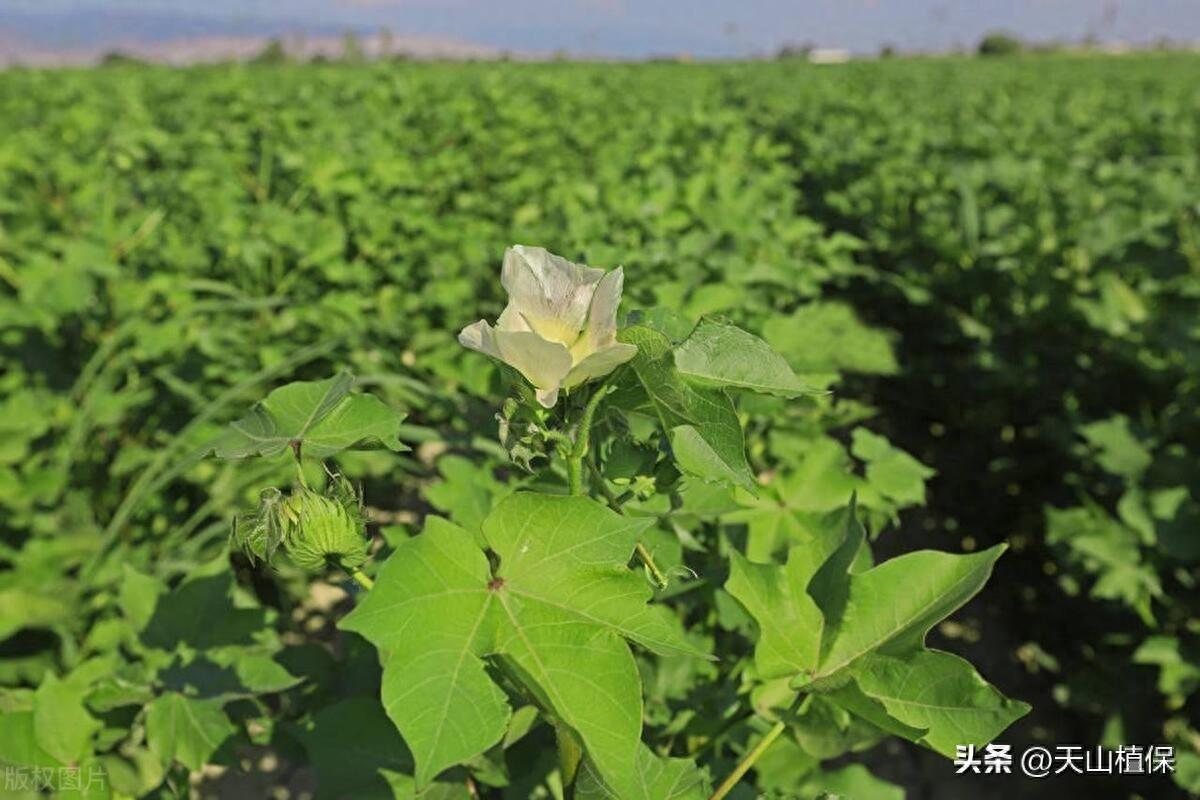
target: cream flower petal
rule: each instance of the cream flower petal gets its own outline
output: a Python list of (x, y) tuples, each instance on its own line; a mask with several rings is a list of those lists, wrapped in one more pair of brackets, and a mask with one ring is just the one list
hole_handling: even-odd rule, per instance
[(494, 332), (491, 326), (486, 321), (481, 319), (463, 329), (458, 335), (458, 342), (468, 348), (485, 354), (494, 358), (500, 359), (501, 355), (495, 341)]
[[(570, 353), (562, 343), (549, 341), (532, 332), (495, 330), (492, 334), (501, 360), (515, 368), (538, 389), (554, 395), (548, 395), (551, 407), (563, 380), (571, 369), (572, 363)], [(540, 394), (539, 400), (546, 405)]]
[(556, 403), (560, 389), (557, 388), (550, 390), (535, 389), (535, 394), (538, 401), (544, 408), (552, 408)]
[[(605, 273), (601, 270), (575, 264), (538, 247), (526, 247), (518, 245), (507, 249), (502, 269), (502, 283), (510, 298), (506, 315), (519, 314), (530, 327), (545, 337), (571, 345), (584, 325), (595, 288)], [(504, 327), (517, 327), (509, 321)]]
[(606, 375), (614, 369), (632, 359), (638, 353), (636, 345), (624, 343), (615, 343), (593, 352), (574, 365), (561, 384), (568, 389), (592, 379)]
[(516, 308), (514, 304), (510, 302), (501, 313), (497, 319), (496, 326), (498, 330), (513, 331), (532, 331), (533, 329), (528, 323), (525, 318)]
[(586, 323), (581, 336), (571, 348), (573, 359), (578, 363), (593, 353), (615, 342), (617, 309), (620, 302), (623, 286), (623, 269), (618, 267), (603, 276), (595, 288), (589, 308)]
[(623, 287), (623, 270), (619, 267), (611, 272), (574, 264), (541, 248), (516, 245), (506, 250), (502, 270), (502, 283), (510, 298), (494, 328), (483, 319), (461, 330), (459, 343), (502, 361), (519, 371), (534, 386), (538, 402), (548, 408), (555, 406), (560, 391), (606, 375), (635, 356), (636, 346), (616, 342), (616, 315)]

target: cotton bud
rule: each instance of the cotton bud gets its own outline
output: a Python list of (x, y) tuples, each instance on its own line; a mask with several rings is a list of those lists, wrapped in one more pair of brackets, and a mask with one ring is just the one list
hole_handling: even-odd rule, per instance
[(258, 514), (249, 524), (235, 525), (233, 541), (252, 558), (269, 562), (281, 546), (291, 561), (307, 572), (318, 572), (333, 564), (350, 570), (362, 564), (368, 556), (368, 545), (360, 498), (349, 482), (340, 475), (331, 474), (326, 488), (322, 493), (303, 487), (296, 488), (289, 496), (274, 489), (264, 493)]

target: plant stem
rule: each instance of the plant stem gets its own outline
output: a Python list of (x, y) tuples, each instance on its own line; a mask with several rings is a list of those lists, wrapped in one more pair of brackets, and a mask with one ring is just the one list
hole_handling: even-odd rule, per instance
[(370, 591), (374, 585), (374, 581), (357, 567), (346, 570), (349, 575), (360, 587), (366, 591)]
[(569, 453), (566, 460), (569, 494), (574, 495), (583, 495), (582, 485), (581, 464)]
[(573, 495), (583, 495), (582, 474), (583, 461), (590, 448), (590, 432), (595, 413), (602, 399), (608, 394), (609, 385), (605, 382), (595, 390), (589, 399), (579, 420), (573, 448), (566, 456), (569, 492)]
[(773, 743), (785, 730), (786, 724), (782, 721), (778, 721), (764, 737), (738, 764), (733, 771), (717, 789), (709, 800), (722, 800), (736, 785)]
[(786, 716), (792, 714), (804, 699), (805, 695), (802, 691), (792, 703), (782, 719), (776, 722), (759, 743), (741, 759), (733, 771), (718, 787), (708, 800), (723, 800), (729, 793), (786, 729)]

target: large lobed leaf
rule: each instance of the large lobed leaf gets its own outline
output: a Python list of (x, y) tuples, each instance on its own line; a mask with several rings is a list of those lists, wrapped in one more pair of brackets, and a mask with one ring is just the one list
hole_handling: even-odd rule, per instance
[(1008, 699), (982, 679), (968, 662), (949, 654), (924, 648), (924, 639), (932, 626), (952, 613), (981, 589), (1004, 545), (966, 556), (924, 550), (907, 554), (861, 572), (850, 571), (865, 537), (851, 504), (839, 537), (792, 548), (785, 566), (756, 564), (735, 553), (726, 588), (756, 620), (760, 634), (755, 647), (755, 666), (762, 680), (791, 676), (792, 687), (826, 695), (847, 710), (888, 731), (952, 756), (956, 744), (987, 742), (1028, 711), (1028, 705)]
[(377, 443), (397, 452), (407, 449), (398, 438), (403, 417), (371, 394), (350, 394), (355, 378), (344, 370), (332, 379), (313, 382), (294, 382), (274, 390), (245, 416), (229, 425), (228, 430), (213, 444), (213, 451), (219, 458), (243, 458), (251, 456), (276, 456), (289, 447), (298, 447), (302, 453), (317, 458), (324, 458), (346, 449)]
[(421, 534), (401, 544), (383, 566), (373, 591), (340, 625), (363, 635), (378, 647), (383, 661), (383, 705), (414, 754), (416, 784), (424, 787), (443, 769), (478, 755), (502, 739), (511, 713), (506, 696), (487, 671), (488, 661), (517, 681), (555, 723), (569, 728), (579, 740), (600, 782), (621, 797), (653, 799), (629, 766), (639, 758), (642, 708), (640, 678), (626, 639), (659, 653), (699, 655), (666, 608), (647, 605), (652, 592), (642, 577), (627, 567), (633, 548), (649, 521), (623, 517), (586, 498), (520, 493), (501, 501), (483, 522), (483, 535), (498, 564), (494, 567), (471, 533), (443, 520), (431, 517)]
[(384, 666), (382, 702), (413, 753), (417, 783), (423, 786), (446, 767), (474, 757), (499, 740), (507, 726), (510, 710), (504, 694), (486, 673), (483, 657), (494, 648), (495, 624), (488, 560), (468, 532), (439, 518), (430, 517), (423, 533), (401, 544), (382, 567), (375, 586), (365, 600), (341, 622), (341, 628), (365, 635), (380, 651)]

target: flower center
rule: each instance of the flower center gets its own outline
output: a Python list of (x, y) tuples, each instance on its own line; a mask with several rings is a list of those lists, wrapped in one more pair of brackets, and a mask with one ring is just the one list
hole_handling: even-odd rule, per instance
[(561, 343), (569, 349), (573, 346), (579, 338), (581, 332), (559, 320), (553, 319), (532, 320), (527, 317), (526, 321), (537, 334), (547, 340)]

